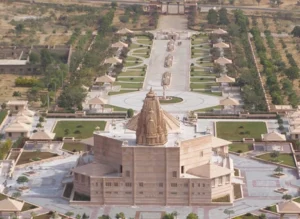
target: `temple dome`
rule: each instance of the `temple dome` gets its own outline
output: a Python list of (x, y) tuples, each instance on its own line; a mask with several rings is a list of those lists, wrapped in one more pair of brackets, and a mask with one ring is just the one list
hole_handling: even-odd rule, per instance
[(136, 126), (136, 143), (139, 145), (145, 145), (150, 146), (159, 145), (163, 145), (167, 142), (167, 138), (168, 134), (166, 122), (164, 118), (164, 113), (160, 106), (159, 99), (151, 89), (147, 94), (141, 111), (138, 116), (135, 120), (137, 119)]

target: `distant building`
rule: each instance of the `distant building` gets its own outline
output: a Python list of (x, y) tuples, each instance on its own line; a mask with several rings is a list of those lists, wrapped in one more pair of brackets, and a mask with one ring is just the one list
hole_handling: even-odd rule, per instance
[(51, 52), (59, 56), (64, 56), (65, 60), (65, 63), (69, 65), (72, 51), (72, 47), (63, 45), (51, 46), (43, 46), (39, 45), (37, 46), (0, 46), (0, 74), (15, 74), (26, 75), (39, 74), (40, 64), (38, 63), (32, 63), (30, 60), (30, 54), (34, 52), (35, 53), (39, 54), (42, 49), (47, 49)]
[(197, 1), (193, 0), (180, 0), (175, 2), (171, 0), (153, 0), (149, 2), (148, 6), (144, 7), (144, 11), (148, 12), (152, 13), (151, 12), (155, 11), (159, 13), (166, 14), (189, 14), (190, 11), (193, 10), (197, 9)]
[(90, 204), (113, 205), (188, 205), (197, 205), (211, 202), (215, 199), (226, 196), (232, 202), (234, 198), (232, 182), (234, 169), (232, 160), (228, 156), (228, 146), (231, 142), (210, 135), (202, 136), (195, 132), (195, 127), (186, 126), (168, 113), (161, 109), (158, 98), (153, 91), (150, 91), (145, 98), (143, 107), (140, 113), (133, 117), (126, 126), (114, 124), (109, 133), (94, 133), (94, 142), (93, 146), (94, 156), (93, 162), (77, 167), (72, 170), (74, 174), (74, 189), (76, 193), (90, 196)]
[(27, 110), (28, 106), (28, 101), (18, 100), (11, 100), (13, 101), (8, 101), (7, 104), (7, 109), (11, 111), (12, 113), (19, 112), (25, 110)]

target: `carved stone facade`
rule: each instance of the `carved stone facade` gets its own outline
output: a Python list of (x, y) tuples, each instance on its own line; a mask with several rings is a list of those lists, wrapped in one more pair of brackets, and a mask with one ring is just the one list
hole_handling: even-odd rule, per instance
[[(227, 155), (230, 142), (208, 135), (207, 136), (191, 137), (186, 140), (178, 140), (178, 138), (174, 138), (175, 134), (171, 134), (167, 132), (166, 122), (158, 100), (153, 91), (150, 91), (146, 96), (142, 110), (138, 117), (136, 137), (131, 133), (122, 132), (103, 134), (94, 134), (94, 162), (73, 169), (74, 177), (74, 188), (75, 192), (90, 196), (90, 204), (109, 205), (197, 205), (205, 203), (211, 203), (213, 199), (226, 196), (233, 200), (233, 189), (232, 185), (233, 167), (229, 168), (223, 166), (223, 161), (221, 165), (214, 164), (210, 161), (216, 150), (220, 154), (224, 155), (224, 163), (231, 163)], [(133, 120), (137, 119), (135, 116)]]
[(163, 118), (163, 113), (160, 107), (159, 100), (151, 89), (145, 98), (142, 110), (138, 119), (138, 127), (136, 133), (136, 143), (139, 145), (164, 145), (167, 141), (168, 134), (165, 121)]

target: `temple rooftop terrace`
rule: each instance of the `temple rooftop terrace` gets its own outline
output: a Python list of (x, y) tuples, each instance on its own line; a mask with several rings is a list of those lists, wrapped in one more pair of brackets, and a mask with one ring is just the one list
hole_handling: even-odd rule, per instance
[[(95, 131), (94, 134), (108, 137), (114, 139), (118, 140), (123, 141), (123, 146), (140, 146), (144, 147), (144, 146), (136, 144), (136, 132), (125, 128), (126, 124), (129, 120), (121, 120), (119, 121), (112, 121), (109, 126), (109, 128), (106, 132), (100, 131)], [(181, 145), (176, 142), (183, 142), (181, 141), (191, 140), (200, 137), (208, 136), (208, 134), (204, 132), (196, 132), (196, 126), (194, 125), (187, 124), (180, 120), (180, 129), (172, 132), (172, 131), (168, 133), (168, 140), (166, 144), (162, 145), (154, 146), (157, 147), (177, 147)], [(212, 144), (212, 147), (215, 147), (230, 144), (228, 141), (211, 136), (211, 141), (206, 143)]]

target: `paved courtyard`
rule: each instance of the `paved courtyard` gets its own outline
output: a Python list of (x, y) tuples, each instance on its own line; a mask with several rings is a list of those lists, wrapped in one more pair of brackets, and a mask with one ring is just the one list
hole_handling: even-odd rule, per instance
[(177, 211), (179, 215), (177, 219), (185, 219), (190, 212), (198, 213), (199, 218), (211, 219), (220, 218), (218, 219), (229, 218), (222, 212), (228, 208), (234, 210), (234, 215), (238, 215), (257, 210), (268, 205), (272, 205), (282, 201), (282, 195), (274, 192), (275, 188), (284, 187), (289, 190), (288, 194), (295, 196), (298, 195), (298, 189), (300, 185), (300, 181), (295, 177), (295, 171), (284, 168), (283, 172), (287, 175), (280, 179), (278, 179), (270, 176), (276, 166), (259, 162), (245, 157), (230, 155), (234, 161), (235, 167), (240, 169), (245, 183), (243, 187), (243, 191), (245, 198), (235, 202), (233, 206), (178, 206), (174, 207), (168, 206), (164, 207), (158, 206), (99, 206), (92, 207), (78, 206), (70, 206), (67, 200), (61, 198), (63, 190), (63, 185), (61, 181), (68, 176), (71, 168), (75, 166), (78, 155), (72, 155), (59, 160), (49, 162), (39, 165), (31, 165), (32, 168), (29, 167), (16, 170), (13, 179), (7, 182), (13, 187), (8, 194), (12, 194), (15, 190), (17, 177), (32, 169), (36, 172), (36, 175), (31, 176), (29, 184), (31, 190), (22, 194), (22, 199), (41, 206), (46, 209), (54, 210), (63, 213), (70, 211), (81, 214), (85, 213), (89, 215), (91, 219), (96, 219), (103, 214), (108, 214), (113, 218), (118, 212), (124, 212), (127, 217), (133, 217), (137, 211), (163, 211), (170, 212)]
[[(166, 94), (168, 96), (174, 96), (182, 98), (183, 100), (182, 102), (174, 104), (163, 104), (161, 105), (163, 109), (169, 112), (175, 113), (180, 112), (185, 112), (214, 106), (219, 105), (220, 97), (202, 94), (193, 92), (185, 91), (168, 91), (167, 89)], [(138, 91), (140, 92), (135, 92), (118, 95), (111, 96), (109, 100), (109, 104), (127, 108), (131, 108), (134, 110), (140, 111), (142, 107), (145, 96), (148, 91)], [(158, 96), (162, 96), (162, 91), (154, 91)]]

